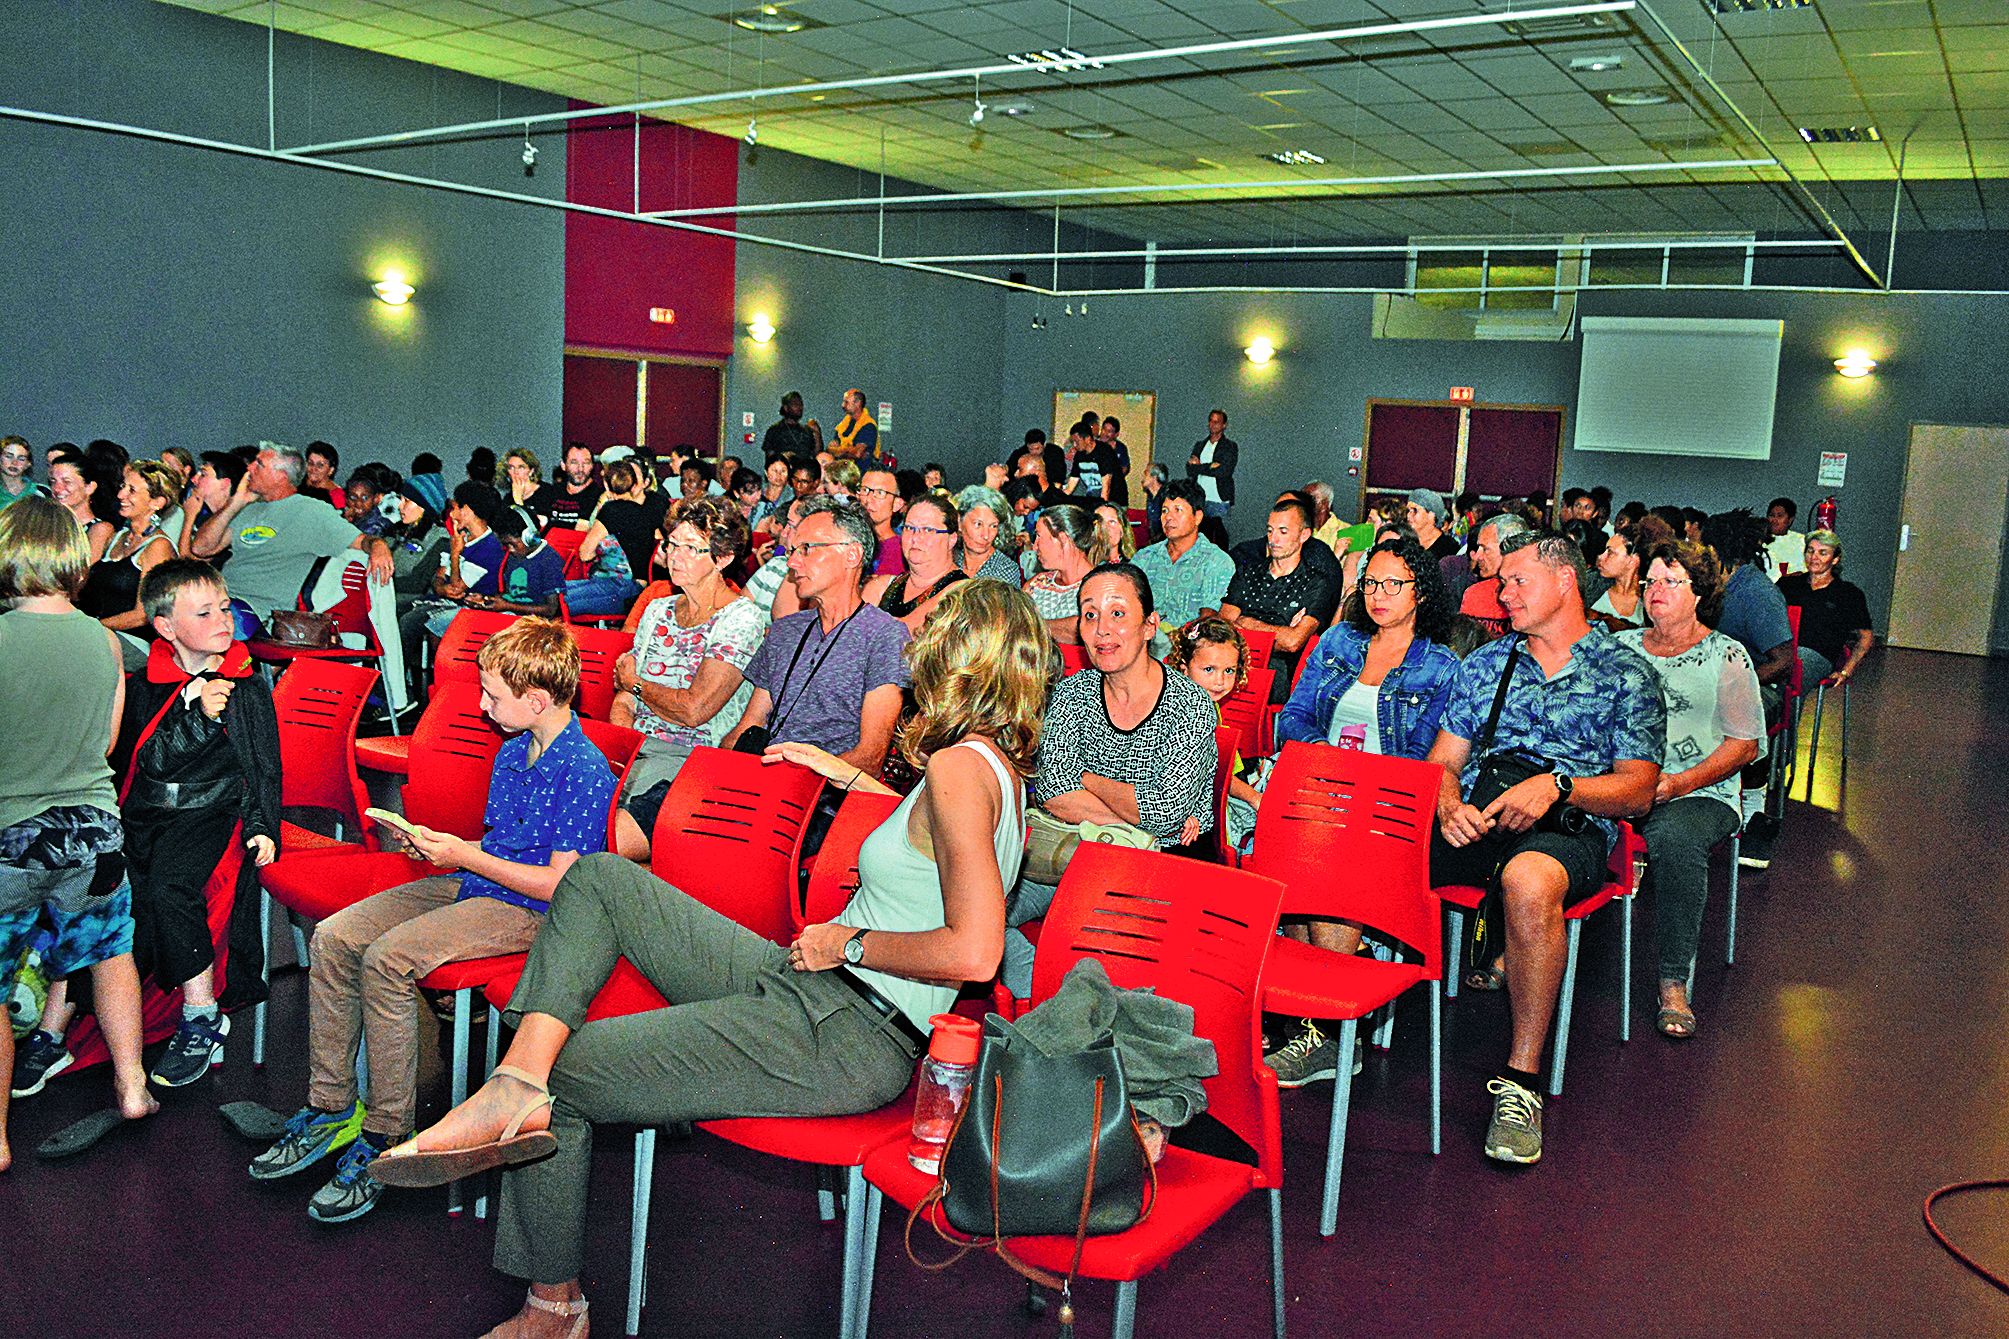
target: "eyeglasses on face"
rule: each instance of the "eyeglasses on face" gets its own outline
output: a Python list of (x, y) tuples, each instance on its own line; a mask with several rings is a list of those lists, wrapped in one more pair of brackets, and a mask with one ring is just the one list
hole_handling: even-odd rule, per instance
[(710, 545), (703, 543), (685, 543), (665, 539), (663, 546), (665, 551), (673, 555), (678, 553), (693, 557), (705, 557), (711, 554)]
[(1359, 588), (1366, 594), (1374, 594), (1384, 591), (1392, 595), (1399, 593), (1403, 586), (1415, 585), (1415, 578), (1382, 578), (1364, 577), (1358, 583)]
[(856, 541), (847, 540), (821, 541), (802, 543), (795, 545), (790, 552), (807, 554), (816, 550), (837, 547), (856, 547)]
[(919, 536), (930, 535), (943, 536), (950, 535), (951, 531), (942, 527), (916, 525), (912, 523), (905, 523), (900, 528), (900, 533), (904, 536)]
[(1687, 578), (1660, 577), (1647, 579), (1641, 582), (1642, 588), (1647, 590), (1662, 589), (1672, 590), (1676, 588), (1692, 585), (1692, 581)]
[(871, 496), (892, 499), (898, 496), (896, 491), (876, 486), (862, 486), (857, 490), (860, 497)]

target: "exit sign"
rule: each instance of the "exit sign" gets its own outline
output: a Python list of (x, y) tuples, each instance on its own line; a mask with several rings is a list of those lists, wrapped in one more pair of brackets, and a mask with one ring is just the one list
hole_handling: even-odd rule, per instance
[(1461, 403), (1469, 403), (1473, 401), (1475, 396), (1475, 388), (1468, 386), (1452, 386), (1449, 392), (1449, 401)]
[(675, 319), (674, 309), (666, 307), (651, 307), (648, 312), (648, 318), (652, 323), (665, 324), (673, 324)]

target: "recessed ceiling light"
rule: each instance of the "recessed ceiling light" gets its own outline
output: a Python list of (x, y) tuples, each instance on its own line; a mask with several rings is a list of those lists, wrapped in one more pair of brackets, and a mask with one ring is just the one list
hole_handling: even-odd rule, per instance
[(1056, 49), (1010, 54), (1005, 58), (1013, 63), (1025, 65), (1048, 65), (1064, 71), (1073, 71), (1104, 68), (1104, 63), (1071, 48), (1063, 47)]
[(1576, 57), (1569, 62), (1569, 69), (1573, 72), (1606, 72), (1619, 69), (1623, 64), (1623, 56), (1615, 54), (1607, 55)]
[(1856, 126), (1840, 127), (1798, 127), (1799, 136), (1807, 143), (1838, 144), (1872, 143), (1881, 141), (1881, 135), (1875, 126), (1860, 127)]
[(1104, 141), (1117, 138), (1120, 133), (1112, 128), (1101, 125), (1077, 125), (1060, 128), (1060, 133), (1066, 137), (1080, 141)]
[(1816, 0), (1703, 0), (1704, 9), (1713, 14), (1720, 15), (1793, 10), (1813, 7)]
[(1326, 163), (1326, 158), (1312, 151), (1299, 149), (1266, 153), (1262, 157), (1283, 165), (1291, 166), (1304, 165), (1318, 165)]
[(1036, 110), (1035, 104), (1029, 99), (1021, 97), (1013, 97), (988, 104), (990, 110), (1003, 116), (1015, 118), (1030, 115)]
[(1665, 89), (1637, 89), (1606, 92), (1600, 96), (1608, 106), (1632, 108), (1665, 105), (1673, 101), (1673, 95)]
[(766, 35), (786, 35), (825, 25), (819, 21), (772, 4), (764, 4), (757, 7), (720, 16), (738, 28)]

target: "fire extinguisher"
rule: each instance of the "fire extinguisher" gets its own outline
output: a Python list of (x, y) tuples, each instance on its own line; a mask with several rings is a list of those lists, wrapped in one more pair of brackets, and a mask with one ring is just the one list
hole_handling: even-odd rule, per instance
[(1830, 531), (1835, 531), (1837, 515), (1837, 505), (1834, 497), (1830, 495), (1821, 500), (1814, 508), (1813, 516), (1815, 528)]

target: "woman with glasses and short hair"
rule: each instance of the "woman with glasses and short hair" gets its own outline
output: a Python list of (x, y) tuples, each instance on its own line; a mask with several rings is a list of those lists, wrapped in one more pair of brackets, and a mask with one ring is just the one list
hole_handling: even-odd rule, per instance
[(923, 494), (908, 505), (898, 533), (906, 568), (901, 574), (874, 576), (866, 585), (863, 598), (889, 612), (916, 634), (949, 588), (968, 577), (955, 561), (955, 548), (961, 518), (954, 503), (945, 494)]

